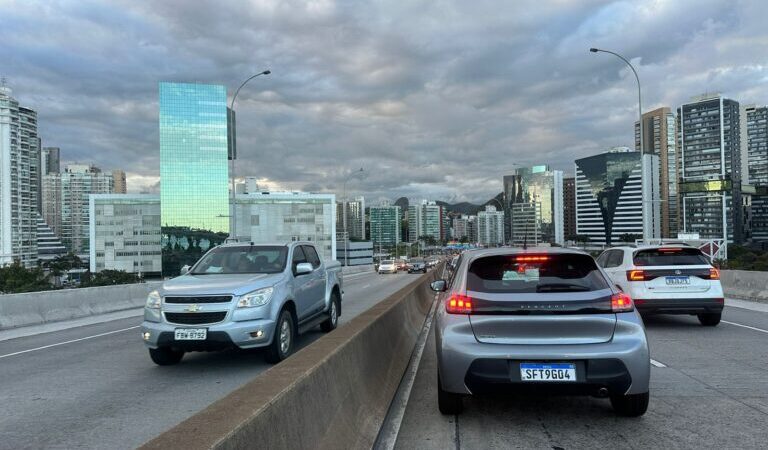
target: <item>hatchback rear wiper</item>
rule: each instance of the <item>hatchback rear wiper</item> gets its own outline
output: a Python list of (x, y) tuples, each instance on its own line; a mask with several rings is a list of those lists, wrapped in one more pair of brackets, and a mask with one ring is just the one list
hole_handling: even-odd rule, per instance
[(547, 284), (541, 284), (536, 287), (537, 292), (558, 291), (587, 291), (591, 290), (587, 287), (580, 285), (564, 283), (551, 283)]

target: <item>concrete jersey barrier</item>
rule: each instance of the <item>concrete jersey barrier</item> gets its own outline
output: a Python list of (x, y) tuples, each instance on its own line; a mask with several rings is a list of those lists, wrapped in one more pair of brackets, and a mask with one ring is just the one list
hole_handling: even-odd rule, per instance
[(281, 449), (354, 449), (371, 448), (407, 365), (419, 334), (434, 299), (429, 283), (443, 269), (439, 268), (423, 276), (334, 331), (324, 336), (209, 407), (144, 445), (142, 449), (243, 449), (252, 448)]
[(14, 294), (8, 294), (0, 296), (0, 330), (72, 319), (136, 308), (144, 306), (148, 293), (152, 290), (157, 288), (161, 281), (144, 283), (71, 289)]
[(768, 272), (735, 270), (723, 270), (721, 273), (721, 282), (726, 297), (761, 302), (768, 303)]

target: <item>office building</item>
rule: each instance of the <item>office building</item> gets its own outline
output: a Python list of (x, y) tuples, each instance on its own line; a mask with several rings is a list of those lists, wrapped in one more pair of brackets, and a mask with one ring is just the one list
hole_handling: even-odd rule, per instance
[(563, 203), (564, 207), (563, 220), (563, 224), (564, 238), (571, 241), (576, 234), (576, 208), (575, 185), (575, 177), (563, 178)]
[(496, 207), (492, 205), (486, 205), (484, 211), (478, 212), (477, 219), (478, 241), (481, 245), (490, 246), (497, 246), (504, 244), (504, 215), (503, 211), (497, 211)]
[[(637, 151), (626, 150), (622, 148), (609, 151), (601, 154), (575, 160), (576, 180), (576, 234), (587, 236), (591, 245), (610, 245), (642, 238), (643, 230), (642, 209), (641, 160), (645, 157), (653, 175), (659, 172), (659, 155), (648, 154), (642, 155)], [(658, 183), (658, 174), (650, 181)]]
[(89, 194), (107, 194), (113, 192), (113, 181), (112, 174), (103, 173), (100, 169), (91, 165), (76, 164), (66, 166), (62, 173), (53, 173), (43, 176), (43, 200), (42, 211), (44, 220), (61, 240), (69, 251), (75, 254), (85, 256), (89, 255)]
[(37, 260), (37, 216), (39, 208), (38, 201), (40, 166), (40, 141), (37, 133), (37, 113), (33, 110), (19, 105), (18, 101), (11, 96), (11, 89), (0, 85), (0, 265), (8, 264), (16, 260), (27, 266), (33, 266)]
[[(365, 230), (365, 202), (364, 197), (357, 197), (353, 200), (343, 201), (337, 202), (337, 222), (336, 227), (341, 239), (347, 238), (354, 241), (362, 241), (366, 239)], [(348, 236), (344, 237), (345, 229)]]
[[(94, 273), (104, 270), (117, 270), (138, 274), (143, 277), (160, 277), (162, 260), (161, 254), (160, 197), (156, 195), (136, 194), (96, 194), (89, 196), (89, 218), (90, 242), (89, 257), (90, 271)], [(203, 245), (203, 251), (209, 249)]]
[(261, 192), (260, 186), (258, 185), (258, 181), (257, 177), (245, 177), (243, 181), (236, 183), (236, 194), (245, 194)]
[(703, 239), (722, 239), (731, 242), (740, 243), (747, 239), (749, 226), (743, 222), (748, 217), (747, 206), (750, 199), (742, 193), (742, 150), (742, 142), (739, 103), (716, 94), (695, 97), (677, 109), (680, 157), (680, 232), (697, 233)]
[[(662, 238), (676, 238), (678, 230), (678, 212), (677, 201), (678, 169), (678, 156), (676, 140), (677, 132), (676, 128), (677, 124), (674, 114), (667, 106), (643, 114), (643, 132), (644, 152), (658, 155), (660, 163), (659, 184), (660, 206), (660, 230)], [(640, 131), (639, 122), (635, 122), (635, 149), (640, 152)]]
[(473, 215), (462, 215), (453, 218), (452, 235), (454, 240), (470, 243), (478, 243), (478, 233), (477, 216)]
[(433, 201), (422, 200), (417, 202), (409, 202), (407, 217), (408, 227), (408, 242), (414, 243), (422, 240), (431, 238), (436, 242), (447, 241), (447, 232), (448, 228), (447, 217), (447, 212), (442, 206), (438, 205)]
[[(373, 241), (350, 241), (345, 244), (342, 242), (337, 243), (336, 258), (342, 265), (351, 266), (373, 264)], [(347, 254), (345, 258), (345, 250)]]
[(42, 217), (38, 215), (36, 220), (37, 232), (37, 249), (38, 253), (37, 258), (40, 263), (51, 261), (59, 257), (67, 254), (66, 248), (61, 241), (43, 219)]
[(308, 241), (315, 243), (321, 258), (330, 260), (336, 258), (336, 230), (335, 195), (298, 192), (265, 192), (237, 196), (235, 209), (237, 233), (241, 240), (258, 243)]
[(391, 247), (401, 243), (401, 211), (399, 206), (394, 205), (384, 202), (378, 206), (373, 206), (369, 209), (370, 223), (370, 231), (371, 239), (378, 253), (378, 247)]
[(527, 168), (518, 168), (513, 175), (505, 177), (505, 206), (507, 211), (510, 233), (510, 242), (514, 245), (548, 243), (556, 243), (562, 245), (564, 241), (563, 215), (564, 211), (563, 200), (563, 175), (562, 171), (550, 169), (548, 165), (539, 165)]
[(43, 147), (41, 153), (41, 175), (46, 175), (52, 173), (59, 173), (61, 169), (60, 168), (60, 147)]
[(113, 193), (118, 194), (127, 194), (126, 176), (125, 172), (121, 170), (113, 170), (112, 174), (114, 185)]
[(180, 250), (190, 242), (204, 241), (214, 245), (222, 243), (229, 234), (230, 202), (229, 196), (227, 92), (224, 86), (215, 85), (161, 82), (159, 86), (159, 120), (161, 199), (161, 222), (163, 229), (163, 275), (176, 275), (181, 266), (194, 263), (195, 254)]
[(750, 185), (754, 186), (755, 192), (752, 196), (751, 209), (751, 220), (752, 240), (763, 245), (768, 242), (768, 106), (759, 106), (749, 105), (744, 108), (742, 116), (746, 122), (748, 172)]

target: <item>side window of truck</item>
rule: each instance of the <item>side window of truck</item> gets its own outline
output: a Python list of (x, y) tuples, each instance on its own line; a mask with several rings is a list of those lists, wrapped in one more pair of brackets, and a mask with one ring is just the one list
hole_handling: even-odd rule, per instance
[(298, 264), (307, 262), (307, 260), (301, 246), (296, 246), (293, 253), (292, 260), (292, 270), (295, 276), (296, 272), (296, 267)]
[(320, 260), (318, 255), (314, 247), (310, 246), (302, 246), (305, 255), (308, 262), (312, 264), (313, 268), (316, 269), (320, 267)]

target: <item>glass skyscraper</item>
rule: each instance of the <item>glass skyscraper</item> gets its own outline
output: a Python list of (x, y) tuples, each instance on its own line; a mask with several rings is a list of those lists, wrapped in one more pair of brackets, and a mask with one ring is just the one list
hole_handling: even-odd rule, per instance
[(228, 236), (229, 226), (228, 154), (226, 90), (225, 86), (215, 85), (161, 82), (159, 86), (159, 119), (161, 198), (161, 220), (163, 239), (163, 275), (175, 275), (184, 264), (192, 264), (201, 255), (204, 248), (221, 243)]

